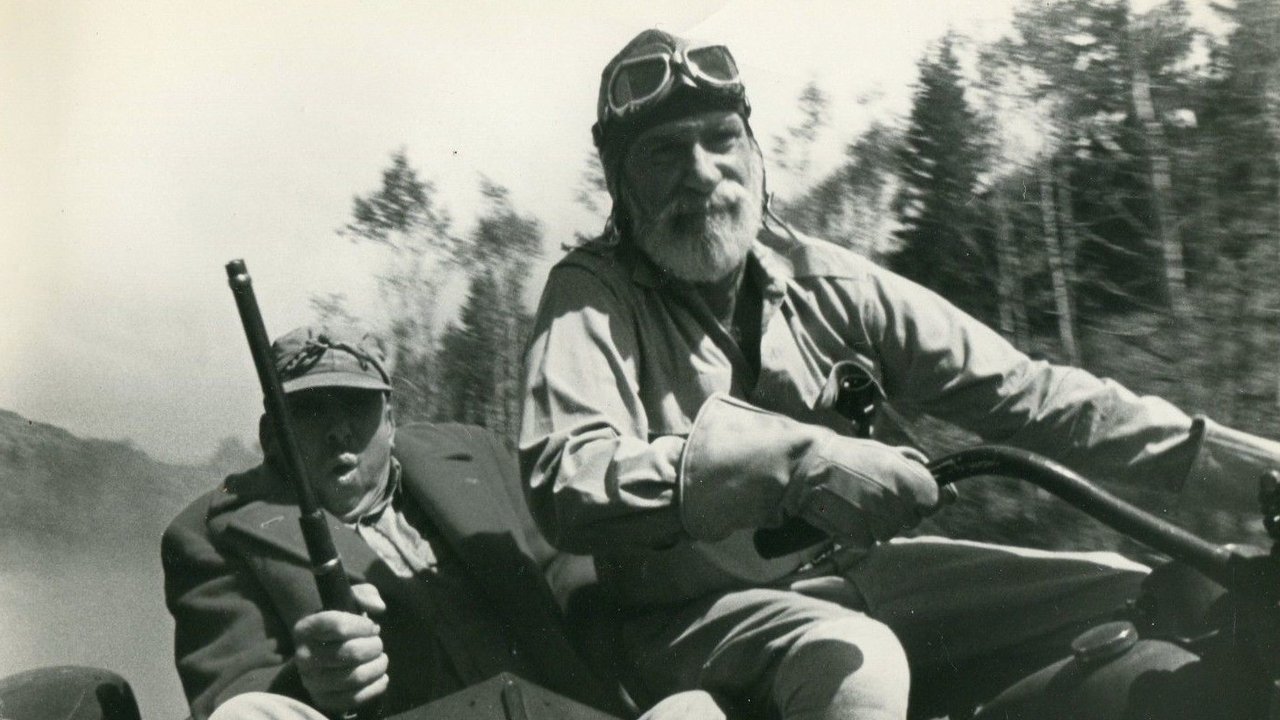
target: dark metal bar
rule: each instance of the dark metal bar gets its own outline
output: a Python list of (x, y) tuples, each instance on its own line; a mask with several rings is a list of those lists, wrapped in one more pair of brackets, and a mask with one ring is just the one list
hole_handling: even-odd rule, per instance
[(265, 398), (266, 410), (280, 448), (284, 473), (295, 491), (301, 512), (300, 526), (324, 609), (360, 614), (361, 610), (355, 599), (331, 535), (323, 509), (318, 502), (305, 470), (305, 466), (291, 420), (282, 385), (270, 354), (270, 340), (265, 328), (248, 271), (243, 260), (237, 259), (226, 264), (226, 271)]
[(941, 486), (969, 477), (988, 475), (1006, 476), (1024, 480), (1044, 489), (1121, 533), (1181, 561), (1226, 587), (1236, 586), (1238, 575), (1235, 565), (1241, 557), (1230, 547), (1213, 544), (1175, 525), (1150, 514), (1107, 492), (1061, 464), (1027, 451), (1003, 446), (981, 446), (946, 456), (930, 464), (929, 468)]

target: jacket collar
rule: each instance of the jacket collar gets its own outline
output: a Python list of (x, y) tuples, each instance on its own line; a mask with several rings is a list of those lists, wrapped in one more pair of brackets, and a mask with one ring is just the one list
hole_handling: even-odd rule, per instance
[[(311, 564), (299, 523), (301, 515), (294, 492), (268, 461), (248, 472), (228, 478), (221, 489), (223, 498), (211, 506), (209, 523), (213, 525), (224, 524), (229, 531), (267, 546), (293, 561), (307, 566)], [(345, 570), (352, 580), (363, 583), (371, 567), (380, 560), (354, 529), (354, 524), (347, 525), (326, 511), (325, 519)], [(391, 477), (384, 497), (377, 505), (382, 508), (391, 501), (399, 477), (398, 464), (393, 460)]]
[[(269, 497), (255, 498), (223, 515), (227, 530), (267, 546), (293, 561), (309, 567), (310, 562), (299, 524), (301, 514), (296, 504), (275, 495)], [(345, 525), (327, 513), (325, 517), (336, 548), (347, 573), (353, 581), (364, 582), (372, 566), (379, 561), (376, 555), (351, 527)], [(218, 518), (211, 518), (211, 524), (218, 522)]]

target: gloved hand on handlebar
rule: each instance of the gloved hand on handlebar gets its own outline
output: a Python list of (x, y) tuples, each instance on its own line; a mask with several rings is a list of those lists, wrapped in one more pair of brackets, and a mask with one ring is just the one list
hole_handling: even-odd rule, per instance
[(838, 540), (867, 545), (888, 539), (914, 525), (939, 505), (939, 488), (923, 463), (924, 457), (913, 449), (892, 447), (876, 441), (842, 436), (827, 428), (802, 423), (719, 393), (704, 402), (686, 443), (680, 469), (680, 508), (683, 525), (692, 537), (701, 540), (720, 540), (736, 530), (778, 526), (789, 517), (799, 517)]

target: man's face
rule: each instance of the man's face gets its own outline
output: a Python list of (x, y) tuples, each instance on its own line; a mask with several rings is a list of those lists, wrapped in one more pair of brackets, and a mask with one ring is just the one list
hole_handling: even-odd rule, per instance
[(660, 124), (644, 132), (630, 147), (623, 164), (622, 191), (637, 244), (657, 265), (681, 279), (693, 283), (719, 282), (742, 265), (761, 223), (764, 167), (757, 147), (749, 135), (741, 115), (730, 111), (712, 111)]
[(379, 499), (389, 474), (390, 458), (395, 429), (386, 397), (382, 391), (335, 387), (323, 387), (287, 394), (287, 402), (308, 477), (320, 501), (329, 512), (345, 520), (354, 520)]

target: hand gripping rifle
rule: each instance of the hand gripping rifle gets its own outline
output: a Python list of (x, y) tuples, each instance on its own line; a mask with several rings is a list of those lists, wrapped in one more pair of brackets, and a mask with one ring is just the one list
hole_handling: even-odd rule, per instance
[(285, 399), (283, 388), (270, 354), (270, 343), (244, 261), (239, 259), (227, 263), (226, 270), (264, 395), (267, 413), (280, 447), (285, 475), (295, 490), (301, 514), (300, 526), (324, 609), (362, 614), (362, 610), (356, 601), (332, 538), (323, 509), (319, 504), (306, 472)]

